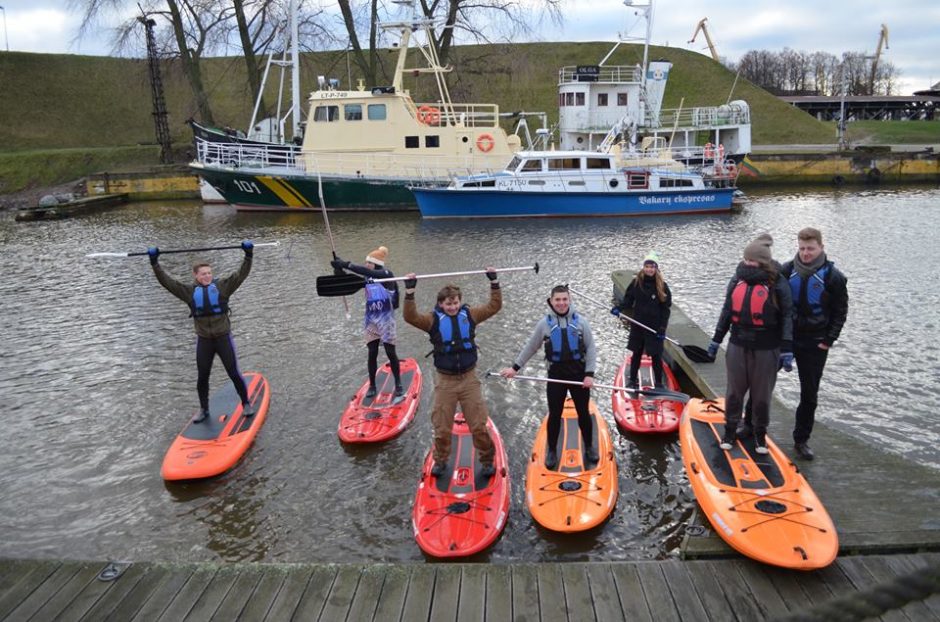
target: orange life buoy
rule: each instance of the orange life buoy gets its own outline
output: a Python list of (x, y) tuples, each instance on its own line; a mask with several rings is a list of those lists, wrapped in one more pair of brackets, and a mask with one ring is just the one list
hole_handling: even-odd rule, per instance
[(480, 151), (485, 153), (489, 152), (493, 149), (495, 145), (495, 141), (492, 135), (487, 133), (483, 133), (478, 136), (476, 143), (477, 146)]
[(418, 108), (418, 120), (425, 125), (438, 125), (441, 117), (439, 109), (428, 105), (423, 105)]
[(730, 177), (735, 177), (737, 172), (737, 170), (736, 166), (734, 162), (730, 162), (727, 166), (727, 175)]

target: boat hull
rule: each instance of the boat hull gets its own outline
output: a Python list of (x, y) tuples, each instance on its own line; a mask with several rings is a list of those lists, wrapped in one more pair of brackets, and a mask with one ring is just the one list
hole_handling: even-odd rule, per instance
[(729, 212), (732, 205), (733, 188), (718, 188), (665, 193), (659, 192), (601, 193), (579, 192), (537, 192), (482, 190), (461, 190), (412, 188), (423, 218), (575, 217), (584, 216), (632, 216)]

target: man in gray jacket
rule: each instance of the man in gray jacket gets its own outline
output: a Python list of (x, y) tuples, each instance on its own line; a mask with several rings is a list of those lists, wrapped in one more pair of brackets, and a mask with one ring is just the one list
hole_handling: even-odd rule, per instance
[(586, 318), (575, 312), (571, 304), (567, 286), (560, 285), (553, 288), (548, 303), (551, 311), (539, 321), (526, 345), (517, 357), (512, 367), (501, 370), (501, 376), (512, 378), (540, 348), (544, 347), (545, 355), (549, 363), (548, 377), (552, 379), (582, 382), (584, 387), (549, 382), (546, 387), (549, 414), (548, 425), (548, 445), (545, 462), (547, 468), (552, 469), (558, 464), (558, 458), (556, 449), (561, 427), (561, 419), (566, 397), (570, 393), (578, 415), (578, 421), (585, 448), (584, 455), (586, 462), (597, 463), (599, 458), (593, 443), (593, 422), (589, 407), (590, 395), (596, 364), (596, 350), (589, 323)]

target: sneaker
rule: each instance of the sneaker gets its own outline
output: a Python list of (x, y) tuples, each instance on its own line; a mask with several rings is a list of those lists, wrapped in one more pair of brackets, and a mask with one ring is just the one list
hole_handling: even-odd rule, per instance
[(724, 434), (720, 443), (720, 448), (725, 451), (730, 451), (733, 447), (737, 439), (735, 429), (730, 427), (726, 426)]
[(748, 438), (752, 436), (753, 432), (752, 426), (745, 420), (742, 420), (738, 425), (736, 430), (736, 434), (737, 438)]
[(548, 469), (553, 469), (557, 466), (558, 460), (556, 453), (554, 449), (550, 449), (546, 452), (545, 459), (545, 467)]
[(596, 451), (593, 446), (587, 446), (584, 452), (584, 456), (587, 462), (594, 463), (599, 463), (599, 457)]
[(243, 414), (246, 418), (254, 416), (256, 412), (253, 406), (249, 403), (242, 403)]
[(192, 423), (201, 423), (209, 419), (210, 415), (208, 409), (201, 409), (199, 413), (192, 419)]
[(797, 455), (801, 458), (809, 461), (813, 460), (815, 456), (813, 451), (805, 441), (800, 443), (795, 443), (794, 448)]
[(495, 469), (493, 464), (483, 464), (480, 472), (482, 476), (487, 478), (492, 477), (495, 473)]
[(366, 398), (374, 398), (376, 395), (377, 391), (375, 386), (370, 386), (367, 391), (365, 395)]
[(394, 390), (394, 397), (402, 397), (404, 394), (404, 390), (402, 386), (403, 385), (397, 384)]
[(764, 434), (755, 434), (755, 450), (757, 454), (765, 455), (769, 453), (769, 450), (766, 443), (766, 439)]
[(442, 475), (445, 469), (445, 464), (442, 462), (434, 462), (434, 463), (430, 471), (431, 475), (436, 478)]

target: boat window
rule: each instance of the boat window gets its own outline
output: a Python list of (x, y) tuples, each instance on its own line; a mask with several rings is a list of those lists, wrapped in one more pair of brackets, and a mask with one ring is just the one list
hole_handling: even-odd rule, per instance
[(598, 93), (597, 106), (608, 106), (608, 93)]
[(566, 93), (565, 94), (565, 105), (568, 106), (573, 106), (574, 104), (574, 93), (570, 92)]
[(521, 161), (521, 160), (518, 156), (514, 156), (508, 165), (507, 164), (506, 170), (511, 171), (515, 171), (518, 167)]
[(565, 105), (565, 94), (563, 93), (559, 93), (559, 104), (558, 102), (559, 107), (564, 107)]
[(627, 97), (627, 93), (618, 93), (617, 96), (617, 105), (620, 106), (626, 106), (628, 102)]
[(314, 122), (331, 122), (339, 120), (339, 106), (317, 106), (315, 110), (314, 117)]
[(430, 135), (425, 137), (425, 147), (430, 148), (436, 148), (440, 147), (440, 137), (437, 135)]
[(387, 117), (386, 112), (386, 104), (370, 104), (367, 109), (368, 119), (374, 121), (382, 120), (386, 120)]
[(489, 180), (470, 182), (463, 183), (460, 187), (495, 187), (495, 180)]
[(582, 181), (570, 181), (568, 182), (569, 186), (586, 186), (586, 182)]
[(362, 104), (345, 104), (344, 107), (345, 121), (355, 121), (362, 120)]
[(613, 169), (612, 160), (608, 158), (597, 158), (588, 157), (586, 160), (586, 169), (608, 169), (606, 170)]
[(648, 188), (648, 175), (644, 172), (627, 172), (627, 178), (628, 188), (632, 189), (637, 188)]
[(584, 106), (585, 104), (585, 93), (583, 92), (579, 92), (575, 93), (575, 95), (576, 99), (575, 104), (577, 106)]
[(691, 187), (694, 185), (692, 179), (678, 178), (661, 177), (659, 181), (659, 185), (661, 188), (674, 187)]
[(546, 181), (542, 180), (529, 180), (528, 183), (530, 185), (544, 186)]
[(550, 158), (548, 161), (548, 166), (549, 170), (581, 170), (581, 158)]
[(411, 149), (420, 147), (420, 143), (419, 136), (405, 136), (405, 148)]
[(531, 160), (526, 160), (520, 170), (522, 172), (542, 172), (542, 164), (540, 159), (533, 159)]

